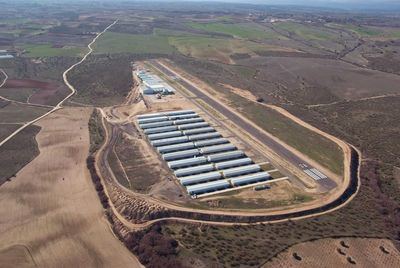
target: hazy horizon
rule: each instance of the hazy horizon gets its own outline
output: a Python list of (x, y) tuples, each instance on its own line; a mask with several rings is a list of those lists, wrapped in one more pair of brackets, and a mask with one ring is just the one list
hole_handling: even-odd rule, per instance
[[(70, 2), (127, 2), (138, 3), (142, 2), (147, 3), (155, 2), (153, 3), (162, 2), (166, 3), (169, 2), (204, 2), (248, 4), (267, 5), (274, 5), (278, 6), (292, 5), (308, 7), (313, 7), (347, 9), (351, 9), (388, 10), (395, 11), (400, 8), (400, 0), (284, 0), (280, 1), (272, 0), (209, 0), (205, 1), (199, 0), (156, 0), (152, 1), (140, 0), (68, 0)], [(66, 2), (67, 0), (16, 0), (16, 2), (34, 2), (38, 3), (51, 2), (57, 2), (59, 3)]]

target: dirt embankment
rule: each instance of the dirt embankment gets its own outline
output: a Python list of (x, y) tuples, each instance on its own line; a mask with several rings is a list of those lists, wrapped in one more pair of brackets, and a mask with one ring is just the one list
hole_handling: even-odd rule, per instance
[(135, 267), (139, 264), (132, 254), (115, 238), (106, 219), (86, 167), (86, 161), (89, 151), (88, 121), (91, 109), (73, 108), (66, 108), (53, 113), (38, 123), (42, 128), (37, 137), (40, 155), (19, 172), (13, 180), (0, 187), (0, 262), (2, 267), (13, 267), (20, 263), (27, 263), (31, 266), (46, 267), (77, 267)]
[(159, 220), (173, 220), (180, 219), (183, 221), (190, 221), (194, 222), (198, 221), (221, 222), (226, 224), (243, 223), (245, 224), (250, 223), (285, 220), (291, 218), (303, 218), (309, 215), (315, 215), (322, 214), (326, 212), (340, 207), (353, 197), (358, 188), (358, 175), (359, 157), (357, 151), (352, 150), (351, 155), (351, 163), (350, 167), (351, 175), (350, 186), (346, 190), (341, 197), (323, 206), (300, 211), (288, 212), (284, 212), (272, 215), (265, 214), (261, 213), (257, 215), (248, 215), (237, 213), (216, 213), (210, 210), (210, 213), (188, 209), (184, 209), (180, 210), (171, 208), (157, 203), (147, 198), (142, 197), (137, 194), (129, 193), (125, 191), (108, 176), (104, 176), (105, 169), (102, 167), (102, 173), (106, 183), (108, 194), (115, 209), (122, 217), (131, 223), (135, 224), (139, 224), (137, 227), (149, 225)]

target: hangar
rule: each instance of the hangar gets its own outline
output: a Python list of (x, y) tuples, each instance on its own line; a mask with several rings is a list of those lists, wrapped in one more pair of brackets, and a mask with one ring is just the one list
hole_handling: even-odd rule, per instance
[(138, 78), (141, 82), (140, 91), (141, 89), (142, 94), (147, 95), (158, 94), (162, 94), (166, 95), (169, 94), (173, 94), (176, 92), (173, 88), (160, 78), (158, 76), (151, 73), (143, 70), (140, 70), (135, 73)]
[(269, 180), (270, 176), (267, 172), (262, 170), (261, 166), (254, 163), (252, 159), (247, 156), (246, 153), (239, 149), (227, 139), (223, 137), (220, 133), (193, 110), (180, 110), (176, 111), (172, 111), (141, 115), (137, 116), (137, 123), (146, 136), (148, 141), (159, 154), (161, 159), (166, 162), (168, 166), (173, 172), (177, 180), (186, 190), (188, 194), (194, 197), (207, 193), (217, 193), (222, 190), (233, 189)]

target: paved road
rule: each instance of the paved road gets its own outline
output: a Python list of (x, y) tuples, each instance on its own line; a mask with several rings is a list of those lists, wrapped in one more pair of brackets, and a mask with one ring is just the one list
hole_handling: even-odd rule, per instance
[[(267, 135), (239, 116), (231, 111), (223, 105), (206, 94), (201, 90), (190, 84), (184, 80), (179, 79), (179, 83), (192, 92), (197, 98), (201, 99), (211, 106), (227, 118), (246, 131), (251, 135), (257, 139), (262, 142), (271, 149), (276, 152), (282, 157), (291, 163), (298, 167), (304, 171), (306, 170), (315, 169), (312, 165), (299, 157)], [(337, 185), (333, 180), (327, 177), (321, 178), (315, 177), (318, 178), (316, 182), (326, 189), (329, 190), (335, 188)], [(174, 73), (170, 71), (166, 68), (155, 61), (151, 61), (151, 65), (152, 64), (167, 75), (169, 76), (176, 77)], [(308, 176), (312, 177), (311, 176), (305, 172)]]

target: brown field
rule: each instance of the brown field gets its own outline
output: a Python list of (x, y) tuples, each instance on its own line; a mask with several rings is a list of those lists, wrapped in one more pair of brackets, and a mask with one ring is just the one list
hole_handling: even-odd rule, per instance
[[(359, 267), (400, 267), (400, 253), (395, 247), (391, 241), (386, 239), (358, 238), (347, 238), (337, 239), (327, 238), (314, 241), (301, 243), (293, 246), (281, 253), (263, 266), (264, 268), (271, 267)], [(293, 254), (299, 256), (302, 260), (297, 260)], [(349, 263), (354, 260), (355, 264)]]
[[(400, 93), (397, 85), (400, 83), (400, 77), (394, 75), (372, 70), (363, 69), (352, 65), (335, 60), (325, 59), (293, 58), (277, 57), (269, 57), (268, 59), (264, 58), (260, 58), (259, 63), (255, 60), (243, 60), (241, 63), (250, 67), (252, 66), (260, 68), (260, 72), (256, 79), (280, 83), (286, 87), (282, 93), (291, 100), (297, 103), (311, 104), (319, 102), (323, 103), (329, 100), (328, 96), (331, 95), (331, 100), (340, 99), (347, 99), (351, 100), (385, 94)], [(263, 92), (252, 92), (262, 96)]]
[[(129, 139), (127, 136), (123, 135), (120, 142), (114, 149), (118, 157), (115, 164), (117, 165), (122, 165), (130, 181), (128, 187), (135, 191), (143, 192), (147, 192), (156, 184), (160, 183), (160, 181), (165, 180), (168, 174), (164, 168), (160, 166), (160, 161), (152, 148), (142, 139)], [(126, 178), (123, 173), (118, 178), (123, 183)]]
[(70, 267), (74, 266), (83, 267), (137, 267), (137, 262), (133, 255), (115, 238), (105, 217), (100, 203), (86, 167), (85, 161), (89, 151), (89, 143), (88, 122), (91, 111), (87, 109), (75, 108), (66, 108), (53, 114), (38, 123), (43, 128), (37, 137), (41, 153), (38, 157), (18, 173), (16, 178), (0, 187), (0, 237), (0, 262), (3, 267), (14, 267), (19, 264), (28, 266), (51, 267)]
[(25, 88), (31, 88), (38, 89), (28, 98), (28, 102), (35, 104), (41, 104), (48, 105), (55, 104), (56, 100), (70, 92), (64, 85), (57, 84), (53, 82), (49, 82), (41, 81), (30, 79), (10, 79), (5, 83), (4, 88), (11, 88), (15, 90), (19, 90)]

